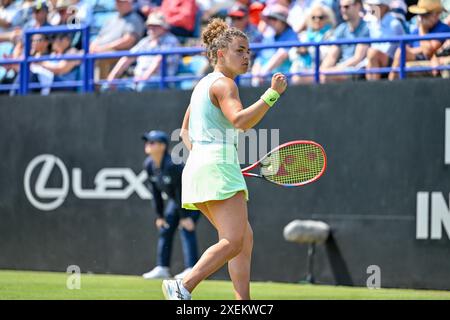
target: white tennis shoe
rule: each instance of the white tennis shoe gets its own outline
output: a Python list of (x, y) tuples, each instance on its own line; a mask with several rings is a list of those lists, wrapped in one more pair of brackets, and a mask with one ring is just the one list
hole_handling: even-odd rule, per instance
[(179, 280), (163, 280), (162, 285), (162, 290), (166, 300), (192, 300), (191, 294), (189, 292), (183, 285), (181, 280), (177, 279)]
[(144, 279), (166, 279), (171, 278), (170, 272), (168, 267), (156, 266), (155, 268), (148, 272), (142, 275)]

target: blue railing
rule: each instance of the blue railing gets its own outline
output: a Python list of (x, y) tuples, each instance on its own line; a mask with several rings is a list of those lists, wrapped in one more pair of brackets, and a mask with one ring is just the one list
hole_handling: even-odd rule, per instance
[[(129, 57), (135, 57), (145, 55), (162, 55), (162, 60), (159, 76), (142, 82), (159, 83), (159, 88), (164, 89), (168, 87), (168, 83), (178, 82), (186, 80), (196, 80), (202, 78), (198, 76), (167, 76), (167, 55), (195, 55), (204, 52), (204, 48), (199, 47), (187, 48), (183, 47), (161, 50), (156, 50), (141, 52), (119, 51), (97, 54), (89, 54), (89, 43), (90, 35), (88, 26), (70, 27), (47, 27), (26, 30), (24, 34), (24, 56), (20, 59), (4, 59), (0, 61), (0, 65), (7, 64), (20, 64), (20, 82), (18, 90), (20, 95), (26, 95), (30, 89), (39, 88), (41, 84), (35, 83), (29, 83), (30, 66), (32, 62), (63, 60), (81, 60), (82, 79), (77, 81), (53, 82), (52, 87), (66, 88), (81, 87), (81, 92), (93, 92), (96, 84), (110, 83), (115, 84), (119, 83), (130, 82), (130, 79), (119, 79), (111, 81), (104, 80), (94, 81), (94, 68), (95, 60), (99, 59)], [(250, 48), (254, 51), (276, 48), (315, 47), (315, 63), (313, 72), (305, 72), (287, 73), (287, 76), (297, 75), (314, 76), (314, 83), (320, 83), (320, 75), (342, 75), (398, 72), (400, 79), (405, 79), (408, 72), (440, 70), (450, 70), (450, 65), (423, 67), (406, 67), (406, 43), (421, 40), (444, 40), (450, 38), (450, 33), (441, 33), (422, 36), (415, 36), (411, 35), (378, 39), (363, 38), (359, 39), (318, 42), (303, 42), (293, 41), (270, 44), (251, 44)], [(401, 50), (400, 66), (396, 68), (389, 67), (358, 70), (326, 71), (320, 71), (320, 46), (383, 43), (394, 42), (398, 43)], [(30, 39), (33, 34), (53, 34), (63, 32), (82, 32), (83, 53), (63, 55), (56, 57), (52, 56), (30, 57)], [(11, 90), (14, 85), (1, 85), (0, 90)], [(236, 81), (253, 77), (249, 74), (243, 74)]]

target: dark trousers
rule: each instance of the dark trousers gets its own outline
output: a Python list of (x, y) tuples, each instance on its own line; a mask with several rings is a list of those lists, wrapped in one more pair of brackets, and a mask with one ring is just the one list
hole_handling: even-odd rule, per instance
[[(165, 220), (169, 226), (168, 228), (161, 228), (159, 231), (159, 236), (157, 248), (157, 265), (166, 267), (170, 266), (171, 255), (174, 236), (179, 224), (180, 218), (177, 213), (177, 208), (174, 201), (169, 200), (164, 215)], [(198, 253), (196, 231), (188, 231), (183, 228), (180, 231), (180, 235), (182, 246), (185, 267), (189, 268), (194, 266), (198, 259)], [(190, 218), (196, 223), (200, 215), (199, 211), (190, 211)]]

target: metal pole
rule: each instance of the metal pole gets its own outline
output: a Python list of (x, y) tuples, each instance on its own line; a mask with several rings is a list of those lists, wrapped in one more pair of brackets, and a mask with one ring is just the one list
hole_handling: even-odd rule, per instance
[(25, 95), (28, 93), (29, 75), (29, 67), (28, 60), (30, 52), (30, 34), (27, 32), (25, 32), (24, 54), (24, 56), (23, 60), (20, 65), (20, 87), (19, 91), (20, 95)]
[(406, 45), (404, 41), (400, 41), (400, 51), (401, 49), (400, 56), (400, 63), (399, 78), (401, 79), (405, 79), (406, 77), (405, 67), (406, 63)]
[(315, 67), (314, 80), (316, 84), (319, 84), (320, 82), (320, 44), (319, 44), (315, 46)]
[(315, 252), (315, 243), (311, 243), (308, 248), (307, 267), (307, 273), (305, 281), (312, 284), (315, 280), (313, 274), (313, 259)]
[(83, 92), (93, 92), (91, 91), (90, 80), (90, 59), (89, 59), (85, 57), (89, 54), (90, 34), (90, 30), (89, 26), (87, 26), (82, 30), (83, 44)]

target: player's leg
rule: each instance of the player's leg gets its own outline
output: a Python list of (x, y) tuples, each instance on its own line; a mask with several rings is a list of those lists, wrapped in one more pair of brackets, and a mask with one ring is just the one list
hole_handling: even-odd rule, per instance
[(239, 192), (229, 199), (218, 201), (211, 201), (207, 202), (208, 219), (213, 223), (218, 231), (219, 239), (217, 243), (206, 250), (192, 270), (183, 280), (184, 287), (190, 292), (203, 280), (216, 271), (228, 261), (236, 256), (243, 250), (245, 235), (247, 231), (248, 223), (248, 216), (245, 196), (244, 192)]

